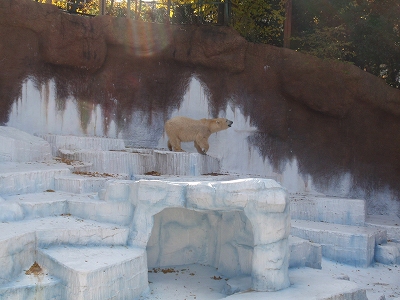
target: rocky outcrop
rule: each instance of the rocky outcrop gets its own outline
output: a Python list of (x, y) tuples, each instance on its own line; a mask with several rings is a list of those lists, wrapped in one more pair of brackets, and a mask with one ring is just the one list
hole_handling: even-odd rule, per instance
[[(125, 18), (106, 16), (87, 17), (67, 14), (53, 5), (41, 4), (31, 0), (5, 0), (0, 3), (0, 26), (8, 29), (2, 32), (2, 41), (9, 41), (8, 31), (17, 28), (34, 32), (34, 44), (38, 45), (37, 55), (44, 62), (59, 66), (79, 68), (94, 72), (103, 67), (110, 54), (110, 48), (117, 47), (124, 50), (118, 55), (126, 55), (125, 60), (147, 58), (171, 61), (193, 68), (204, 68), (231, 73), (242, 73), (253, 78), (259, 78), (259, 85), (265, 84), (279, 91), (285, 97), (301, 102), (316, 111), (336, 117), (344, 117), (355, 103), (361, 101), (396, 115), (400, 115), (400, 91), (389, 87), (379, 79), (349, 64), (328, 60), (323, 60), (290, 50), (266, 45), (255, 45), (247, 42), (231, 28), (222, 26), (179, 26), (140, 22)], [(20, 36), (19, 44), (24, 45), (26, 41), (26, 33)], [(7, 57), (4, 49), (0, 49), (1, 57)], [(269, 83), (263, 82), (266, 73), (271, 73), (265, 78)], [(26, 59), (31, 55), (26, 53)]]
[(104, 61), (107, 49), (101, 28), (97, 28), (89, 18), (77, 18), (75, 16), (61, 12), (56, 6), (47, 4), (42, 4), (32, 1), (17, 1), (5, 0), (0, 5), (1, 25), (16, 27), (21, 27), (35, 32), (39, 40), (40, 52), (42, 59), (46, 62), (58, 65), (69, 66), (89, 69), (98, 69)]

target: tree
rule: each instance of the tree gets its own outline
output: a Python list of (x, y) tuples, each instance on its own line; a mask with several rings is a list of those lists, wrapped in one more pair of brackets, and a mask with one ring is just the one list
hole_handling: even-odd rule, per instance
[(293, 38), (292, 48), (323, 58), (330, 58), (348, 61), (369, 72), (384, 79), (389, 84), (396, 87), (400, 87), (400, 2), (396, 0), (295, 0), (293, 4), (292, 36)]
[(399, 79), (395, 77), (400, 75), (400, 5), (399, 1), (391, 0), (374, 1), (366, 1), (352, 2), (344, 13), (344, 19), (348, 25), (352, 33), (350, 37), (355, 49), (356, 55), (352, 61), (358, 66), (375, 75), (383, 78), (388, 84), (399, 87), (400, 83)]
[(282, 46), (283, 42), (282, 38), (283, 30), (283, 25), (285, 17), (284, 5), (285, 1), (283, 0), (231, 0), (232, 4), (232, 11), (231, 22), (233, 27), (244, 37), (251, 42), (275, 44), (273, 45)]

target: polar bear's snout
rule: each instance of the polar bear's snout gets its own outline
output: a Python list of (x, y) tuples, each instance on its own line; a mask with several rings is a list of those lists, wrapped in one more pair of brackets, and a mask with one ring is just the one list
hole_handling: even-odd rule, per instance
[(231, 127), (231, 126), (233, 123), (234, 122), (227, 119), (226, 120), (227, 126), (230, 127)]

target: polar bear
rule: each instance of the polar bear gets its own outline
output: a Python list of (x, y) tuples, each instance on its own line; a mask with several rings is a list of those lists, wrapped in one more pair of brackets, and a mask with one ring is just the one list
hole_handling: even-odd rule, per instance
[(165, 130), (168, 137), (168, 147), (170, 151), (175, 151), (182, 152), (181, 146), (181, 142), (187, 142), (194, 141), (194, 145), (199, 154), (206, 154), (209, 148), (208, 139), (211, 134), (229, 128), (234, 123), (226, 118), (204, 119), (196, 120), (182, 116), (178, 116), (168, 120), (165, 124)]

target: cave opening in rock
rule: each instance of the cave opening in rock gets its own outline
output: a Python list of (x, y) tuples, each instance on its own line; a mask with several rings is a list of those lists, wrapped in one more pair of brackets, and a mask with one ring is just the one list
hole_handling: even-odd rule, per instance
[(147, 256), (149, 269), (195, 264), (199, 264), (216, 268), (218, 272), (228, 278), (240, 276), (250, 276), (252, 271), (252, 262), (254, 241), (253, 236), (253, 229), (251, 223), (243, 211), (197, 211), (184, 208), (166, 208), (154, 216), (154, 223), (149, 241), (147, 245)]

